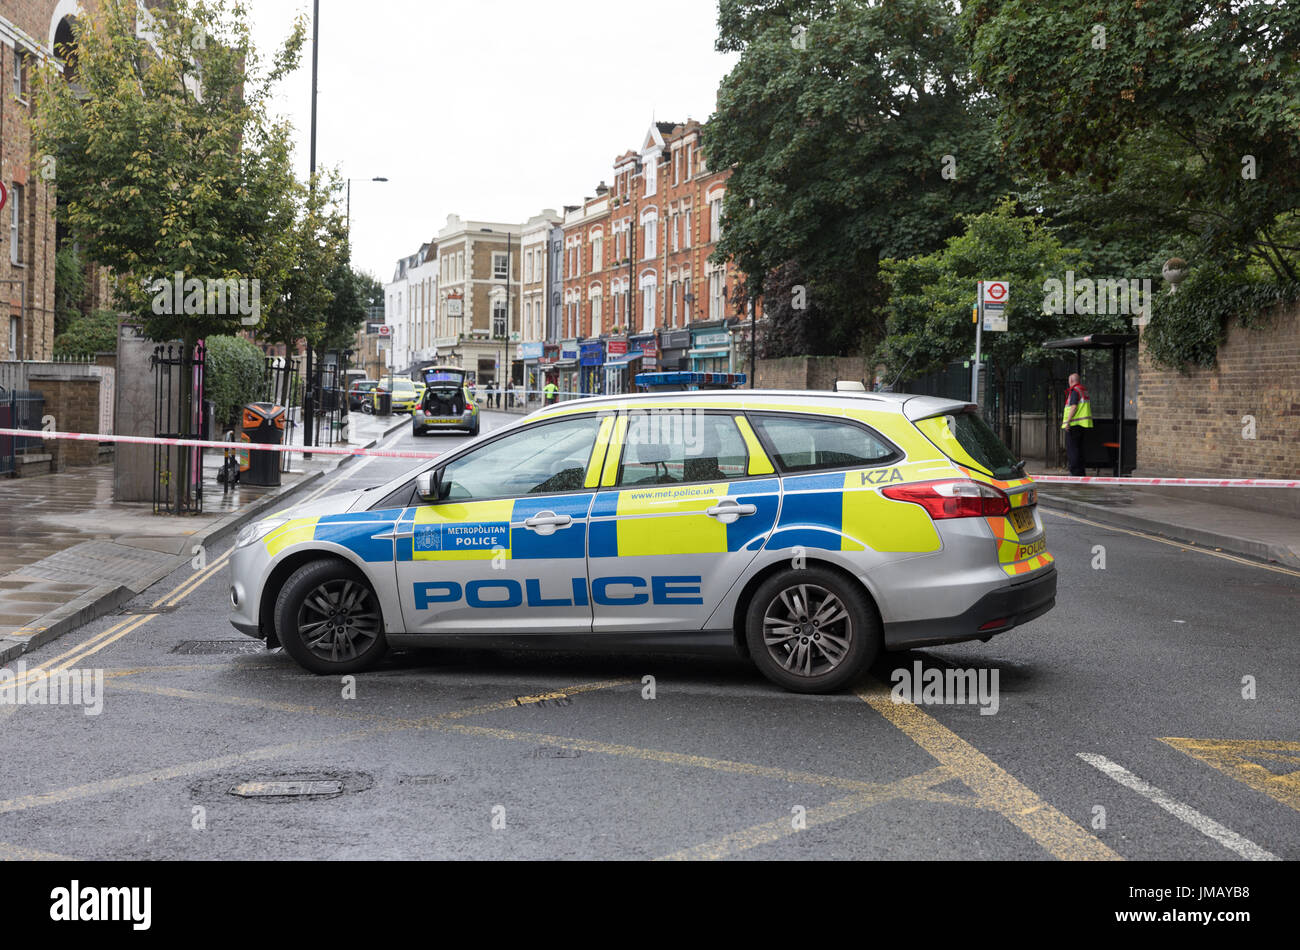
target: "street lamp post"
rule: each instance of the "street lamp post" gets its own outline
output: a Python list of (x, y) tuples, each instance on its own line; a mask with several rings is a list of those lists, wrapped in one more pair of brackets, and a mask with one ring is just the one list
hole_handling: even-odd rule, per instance
[(388, 182), (389, 178), (380, 176), (367, 179), (353, 178), (347, 178), (347, 185), (346, 214), (346, 229), (350, 243), (350, 205), (351, 183), (357, 180), (363, 180), (373, 182)]

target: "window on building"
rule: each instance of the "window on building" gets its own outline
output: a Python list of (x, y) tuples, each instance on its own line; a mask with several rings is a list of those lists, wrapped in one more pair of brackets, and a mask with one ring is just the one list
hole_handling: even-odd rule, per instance
[(673, 180), (675, 185), (680, 184), (681, 156), (681, 149), (673, 149)]
[(649, 332), (654, 329), (656, 321), (656, 285), (648, 284), (642, 289), (642, 332)]
[(710, 241), (715, 242), (720, 240), (722, 236), (722, 197), (718, 196), (709, 202), (710, 220)]
[(647, 159), (644, 168), (645, 193), (646, 198), (657, 194), (657, 168), (658, 156), (652, 156)]
[(725, 312), (725, 273), (719, 270), (709, 274), (709, 320), (721, 319)]
[(679, 322), (679, 281), (673, 281), (670, 288), (671, 302), (671, 326), (676, 327)]
[(673, 252), (677, 252), (680, 248), (680, 242), (679, 238), (680, 228), (680, 214), (673, 214), (671, 218), (671, 248)]
[(602, 331), (602, 296), (599, 294), (591, 298), (590, 306), (591, 312), (591, 336), (599, 336)]
[(12, 77), (13, 95), (19, 99), (25, 99), (27, 88), (26, 78), (27, 70), (27, 55), (15, 46), (12, 62)]
[(22, 212), (24, 193), (24, 187), (15, 183), (12, 188), (9, 198), (10, 204), (10, 254), (11, 264), (20, 265), (24, 262), (23, 254), (24, 234), (23, 225), (24, 221)]
[(506, 280), (508, 276), (509, 263), (508, 256), (505, 252), (493, 252), (492, 257), (492, 269), (493, 279), (498, 280)]
[(492, 334), (494, 338), (501, 338), (507, 336), (507, 305), (504, 297), (498, 297), (492, 301)]
[(689, 208), (684, 211), (684, 247), (689, 249), (692, 245), (692, 212)]
[(643, 241), (644, 250), (643, 259), (653, 259), (657, 253), (657, 215), (651, 214), (643, 219), (644, 236)]
[(683, 279), (683, 310), (685, 319), (684, 323), (688, 323), (692, 320), (693, 306), (693, 298), (691, 290), (691, 278), (688, 277)]
[(591, 238), (592, 273), (597, 273), (602, 270), (604, 265), (603, 258), (603, 235), (598, 234)]
[(692, 142), (686, 145), (686, 155), (685, 164), (686, 168), (685, 177), (687, 181), (691, 180), (693, 176), (694, 146)]
[(465, 256), (464, 252), (457, 252), (457, 258), (456, 279), (463, 282), (465, 274), (464, 268)]

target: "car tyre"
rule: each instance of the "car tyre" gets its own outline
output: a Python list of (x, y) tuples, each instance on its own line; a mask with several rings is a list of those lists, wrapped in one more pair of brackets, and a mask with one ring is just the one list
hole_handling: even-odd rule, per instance
[(274, 616), (278, 637), (286, 652), (305, 669), (318, 674), (345, 674), (361, 672), (373, 667), (388, 652), (379, 598), (362, 574), (352, 565), (337, 559), (312, 561), (295, 571), (281, 589), (276, 599)]
[(881, 642), (881, 626), (876, 610), (861, 589), (838, 573), (823, 567), (781, 571), (764, 581), (753, 594), (746, 613), (746, 641), (751, 659), (767, 678), (793, 692), (816, 694), (838, 691), (861, 675), (877, 657)]

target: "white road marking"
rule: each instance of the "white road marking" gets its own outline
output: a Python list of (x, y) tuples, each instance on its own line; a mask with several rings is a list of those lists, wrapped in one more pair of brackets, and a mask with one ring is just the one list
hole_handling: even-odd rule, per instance
[(1249, 860), (1277, 861), (1281, 859), (1248, 839), (1236, 833), (1189, 806), (1173, 798), (1161, 789), (1147, 782), (1116, 763), (1101, 755), (1088, 753), (1076, 753), (1079, 757), (1117, 782), (1142, 796), (1220, 844)]

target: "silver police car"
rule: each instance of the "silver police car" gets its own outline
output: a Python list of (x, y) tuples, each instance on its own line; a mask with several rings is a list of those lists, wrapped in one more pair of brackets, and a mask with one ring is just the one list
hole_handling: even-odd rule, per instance
[(238, 630), (284, 648), (304, 668), (320, 674), (347, 674), (371, 668), (389, 648), (461, 646), (739, 653), (777, 684), (796, 692), (826, 692), (846, 687), (881, 651), (988, 638), (1038, 617), (1054, 606), (1057, 578), (1031, 480), (970, 404), (937, 398), (894, 394), (731, 391), (600, 397), (549, 407), (383, 485), (303, 505), (245, 527), (231, 559), (231, 621)]

